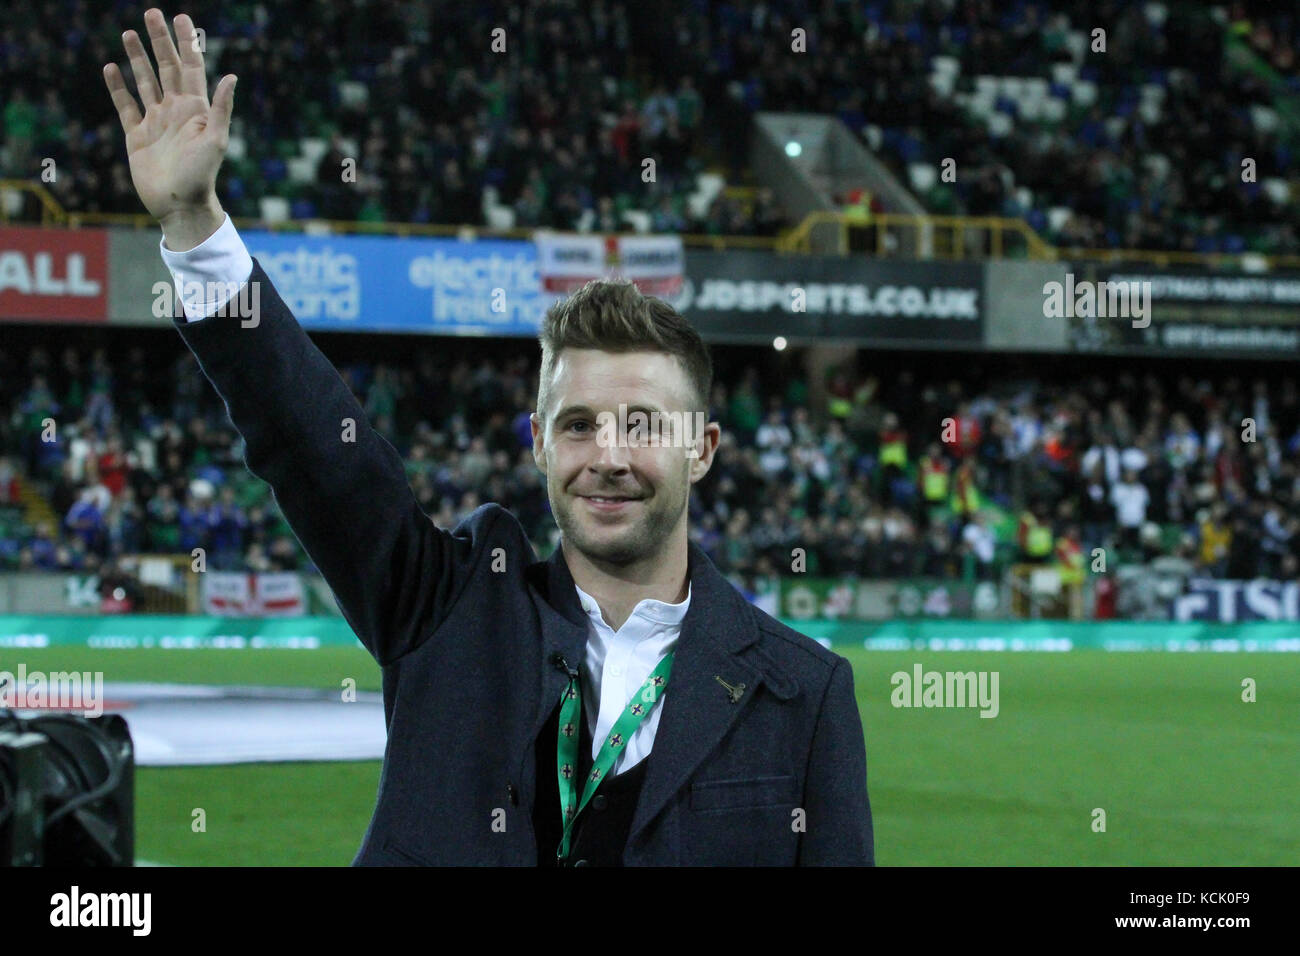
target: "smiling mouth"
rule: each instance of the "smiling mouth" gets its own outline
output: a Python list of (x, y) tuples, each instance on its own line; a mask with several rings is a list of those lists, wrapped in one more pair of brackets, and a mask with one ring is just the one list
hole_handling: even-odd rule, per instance
[(580, 496), (592, 506), (601, 510), (616, 510), (632, 502), (641, 500), (637, 498), (590, 496)]

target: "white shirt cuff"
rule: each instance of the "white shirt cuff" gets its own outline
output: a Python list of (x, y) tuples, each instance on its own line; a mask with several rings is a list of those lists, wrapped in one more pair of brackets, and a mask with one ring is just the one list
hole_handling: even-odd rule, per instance
[(165, 264), (171, 273), (176, 290), (182, 302), (186, 321), (194, 321), (213, 315), (235, 296), (251, 275), (253, 266), (252, 259), (228, 213), (222, 224), (214, 234), (193, 249), (178, 252), (167, 248), (160, 238), (160, 251)]

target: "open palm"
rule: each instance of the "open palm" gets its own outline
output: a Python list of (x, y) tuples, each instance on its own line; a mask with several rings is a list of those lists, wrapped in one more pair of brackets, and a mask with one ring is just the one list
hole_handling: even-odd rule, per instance
[(143, 117), (116, 64), (105, 65), (104, 77), (124, 129), (132, 181), (145, 208), (160, 221), (215, 202), (215, 180), (227, 146), (235, 82), (233, 74), (222, 78), (209, 105), (203, 57), (196, 43), (193, 21), (183, 13), (173, 20), (181, 52), (172, 41), (162, 12), (154, 7), (145, 13), (145, 21), (159, 69), (156, 77), (137, 32), (125, 31), (123, 41), (144, 109)]

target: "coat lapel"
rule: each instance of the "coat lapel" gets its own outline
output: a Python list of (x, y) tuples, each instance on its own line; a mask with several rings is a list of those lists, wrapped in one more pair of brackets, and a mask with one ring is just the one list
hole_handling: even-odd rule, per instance
[[(699, 764), (715, 749), (752, 700), (758, 683), (781, 679), (768, 676), (741, 658), (740, 652), (757, 640), (748, 604), (693, 541), (689, 548), (688, 571), (691, 581), (691, 600), (677, 643), (668, 687), (659, 706), (664, 707), (651, 752), (645, 779), (629, 833), (629, 842), (654, 818), (685, 783)], [(590, 624), (559, 546), (550, 557), (529, 567), (529, 573), (545, 600), (536, 602), (542, 619), (544, 639), (540, 696), (529, 742), (535, 741), (567, 683), (567, 676), (552, 662), (558, 653), (577, 669), (585, 657)], [(782, 698), (794, 688), (779, 687)], [(736, 689), (730, 692), (717, 678)]]
[(544, 600), (534, 602), (541, 618), (543, 640), (539, 696), (528, 740), (529, 746), (535, 740), (567, 686), (568, 677), (556, 663), (557, 656), (563, 658), (573, 669), (580, 669), (585, 658), (590, 623), (581, 606), (570, 571), (558, 545), (547, 560), (530, 565), (528, 572)]
[[(629, 843), (660, 811), (700, 764), (718, 745), (749, 704), (763, 675), (739, 656), (741, 650), (758, 640), (746, 601), (724, 577), (696, 544), (689, 544), (692, 597), (677, 644), (669, 683), (660, 705), (664, 708), (654, 741), (643, 786), (629, 832)], [(733, 704), (732, 695), (718, 678), (737, 689), (739, 698)]]

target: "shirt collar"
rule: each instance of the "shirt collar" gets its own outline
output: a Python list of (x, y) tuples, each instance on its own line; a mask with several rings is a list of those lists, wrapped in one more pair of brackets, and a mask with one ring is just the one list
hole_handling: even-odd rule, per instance
[[(635, 607), (629, 619), (638, 617), (657, 624), (672, 626), (680, 625), (689, 608), (691, 597), (691, 586), (688, 581), (688, 593), (682, 602), (674, 604), (664, 602), (649, 598), (642, 599)], [(599, 624), (605, 624), (597, 601), (575, 583), (574, 587), (578, 595), (582, 606), (590, 618)]]

